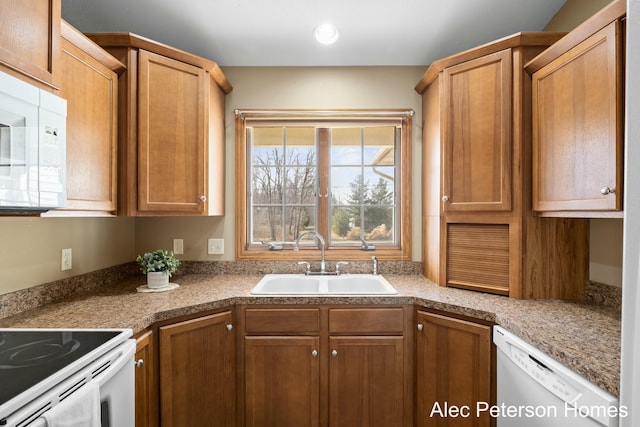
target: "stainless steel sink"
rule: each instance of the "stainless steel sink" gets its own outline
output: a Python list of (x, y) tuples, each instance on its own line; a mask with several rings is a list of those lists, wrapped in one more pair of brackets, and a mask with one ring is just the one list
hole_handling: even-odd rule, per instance
[(307, 276), (303, 274), (266, 274), (250, 293), (254, 295), (393, 295), (399, 293), (382, 275), (360, 274), (346, 274), (338, 276)]

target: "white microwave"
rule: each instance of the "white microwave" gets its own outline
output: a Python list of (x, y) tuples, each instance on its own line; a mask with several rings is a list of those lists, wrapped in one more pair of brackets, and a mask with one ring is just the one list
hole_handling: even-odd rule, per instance
[(0, 213), (26, 213), (43, 212), (53, 208), (64, 207), (66, 203), (66, 117), (67, 105), (66, 100), (0, 71)]

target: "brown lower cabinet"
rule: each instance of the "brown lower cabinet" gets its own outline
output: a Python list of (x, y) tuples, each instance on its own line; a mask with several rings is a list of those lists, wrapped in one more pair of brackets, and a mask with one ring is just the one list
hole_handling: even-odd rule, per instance
[(492, 357), (491, 326), (418, 310), (415, 319), (417, 325), (416, 344), (416, 427), (444, 427), (448, 426), (465, 427), (487, 427), (495, 424), (486, 411), (477, 416), (478, 403), (483, 407), (494, 402), (492, 390)]
[(354, 307), (308, 306), (304, 308), (271, 306), (243, 306), (239, 311), (240, 318), (244, 320), (244, 356), (238, 364), (244, 377), (242, 382), (244, 411), (239, 415), (245, 419), (238, 424), (248, 426), (314, 426), (387, 427), (412, 425), (412, 367), (407, 329), (412, 315), (412, 307), (405, 306), (383, 307)]
[(235, 402), (236, 398), (235, 377), (235, 336), (233, 324), (233, 314), (231, 310), (159, 327), (159, 378), (161, 425), (177, 427), (181, 426), (198, 427), (227, 427), (235, 425)]
[[(136, 374), (136, 426), (307, 427), (433, 427), (487, 427), (496, 424), (486, 413), (475, 417), (476, 403), (494, 404), (494, 357), (490, 325), (456, 318), (408, 305), (304, 305), (240, 305), (215, 313), (172, 323), (164, 321), (150, 332), (139, 335), (136, 360), (144, 360)], [(464, 417), (459, 411), (468, 406), (472, 416)], [(158, 349), (155, 367), (153, 356), (154, 345)]]

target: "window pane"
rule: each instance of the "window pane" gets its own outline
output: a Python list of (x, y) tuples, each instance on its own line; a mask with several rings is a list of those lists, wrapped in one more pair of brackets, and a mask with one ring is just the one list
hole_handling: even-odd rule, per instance
[(284, 190), (284, 168), (280, 167), (258, 166), (252, 167), (252, 193), (251, 195), (253, 204), (281, 204)]
[(367, 198), (368, 204), (383, 204), (392, 205), (395, 201), (394, 192), (395, 194), (395, 176), (394, 178), (395, 168), (365, 168), (365, 181)]
[(283, 127), (276, 127), (274, 128), (255, 128), (251, 129), (252, 161), (254, 165), (284, 165), (283, 152)]
[(362, 165), (362, 128), (336, 128), (331, 130), (331, 165)]
[(342, 205), (357, 203), (359, 203), (359, 196), (362, 192), (361, 186), (363, 185), (362, 180), (362, 169), (359, 167), (331, 167), (331, 174), (330, 191), (332, 196), (332, 200), (335, 204)]
[(286, 162), (289, 165), (315, 165), (317, 160), (316, 149), (315, 132), (315, 128), (299, 128), (293, 127), (285, 129), (286, 153), (287, 151)]
[(251, 239), (253, 243), (264, 241), (274, 241), (278, 242), (283, 240), (282, 225), (282, 207), (273, 207), (257, 206), (252, 208), (252, 232)]
[(364, 208), (364, 220), (365, 238), (367, 241), (390, 242), (394, 241), (393, 231), (394, 217), (394, 207), (376, 206), (369, 206)]
[(302, 206), (300, 207), (289, 207), (285, 209), (285, 240), (290, 242), (296, 240), (300, 234), (301, 234), (305, 231), (316, 229), (316, 206)]
[(359, 239), (360, 235), (360, 228), (356, 222), (356, 218), (359, 217), (361, 208), (359, 207), (336, 207), (332, 209), (331, 228), (331, 241), (335, 244), (361, 243)]
[(395, 146), (395, 127), (370, 127), (363, 130), (364, 136), (364, 164), (369, 165), (388, 165), (392, 166), (396, 164), (395, 157), (396, 153)]
[(316, 168), (311, 166), (299, 166), (295, 167), (288, 167), (286, 170), (286, 181), (285, 204), (315, 204), (316, 184)]

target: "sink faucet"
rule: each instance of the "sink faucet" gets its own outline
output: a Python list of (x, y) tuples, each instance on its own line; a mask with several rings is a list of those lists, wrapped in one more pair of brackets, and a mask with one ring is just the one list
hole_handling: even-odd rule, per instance
[(326, 274), (325, 263), (325, 245), (326, 247), (325, 241), (321, 235), (316, 231), (310, 230), (306, 231), (299, 235), (295, 242), (294, 248), (295, 252), (299, 250), (299, 243), (302, 238), (307, 235), (315, 235), (317, 239), (318, 239), (320, 243), (321, 255), (320, 274)]

